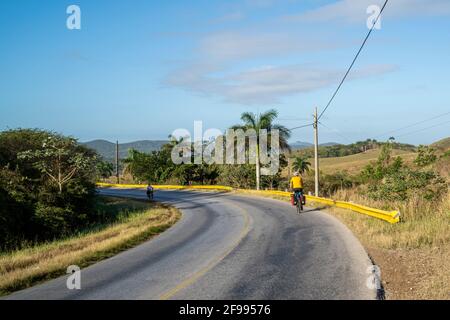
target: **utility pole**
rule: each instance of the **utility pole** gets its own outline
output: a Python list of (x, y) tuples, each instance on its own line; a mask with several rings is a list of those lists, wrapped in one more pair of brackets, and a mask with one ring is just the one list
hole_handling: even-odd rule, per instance
[(117, 140), (116, 143), (116, 152), (115, 156), (116, 168), (116, 172), (117, 184), (120, 184), (120, 180), (119, 167), (119, 144)]
[(318, 149), (319, 145), (318, 144), (318, 119), (317, 106), (315, 109), (313, 128), (314, 126), (314, 148), (315, 162), (314, 160), (315, 166), (315, 196), (319, 197), (319, 168)]

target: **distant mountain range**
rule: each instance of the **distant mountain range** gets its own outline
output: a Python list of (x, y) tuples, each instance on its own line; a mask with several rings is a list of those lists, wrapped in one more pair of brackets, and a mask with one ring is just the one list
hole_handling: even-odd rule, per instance
[[(141, 152), (149, 152), (158, 150), (165, 144), (169, 141), (157, 140), (143, 140), (127, 143), (119, 144), (119, 159), (125, 159), (128, 155), (128, 149), (135, 149)], [(82, 143), (82, 144), (88, 147), (97, 151), (105, 160), (112, 161), (115, 159), (115, 152), (116, 144), (112, 142), (105, 140), (95, 140), (91, 141)], [(309, 148), (314, 146), (312, 144), (307, 142), (297, 141), (290, 144), (292, 149), (296, 150)], [(319, 145), (324, 146), (338, 145), (338, 143), (330, 142)]]
[[(314, 144), (306, 142), (298, 141), (297, 141), (293, 143), (290, 143), (291, 148), (295, 150), (309, 148), (314, 146)], [(318, 144), (321, 146), (328, 146), (339, 145), (339, 143), (331, 142), (326, 142), (328, 143)]]
[[(124, 159), (127, 157), (129, 149), (135, 149), (141, 152), (149, 152), (158, 150), (169, 141), (155, 140), (143, 140), (127, 143), (119, 144), (119, 158)], [(112, 161), (115, 157), (115, 152), (116, 144), (112, 142), (104, 140), (93, 140), (82, 144), (88, 147), (97, 151), (105, 160)]]

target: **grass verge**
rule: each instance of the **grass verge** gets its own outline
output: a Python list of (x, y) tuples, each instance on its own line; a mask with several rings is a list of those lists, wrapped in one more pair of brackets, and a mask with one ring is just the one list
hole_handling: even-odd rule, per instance
[(113, 223), (84, 232), (69, 238), (35, 246), (8, 253), (0, 254), (0, 295), (6, 295), (42, 282), (65, 274), (67, 266), (76, 265), (83, 268), (114, 255), (152, 238), (169, 228), (181, 217), (181, 213), (175, 208), (160, 204), (127, 199), (113, 198), (104, 198), (102, 208), (107, 213), (115, 214), (119, 213), (119, 218)]

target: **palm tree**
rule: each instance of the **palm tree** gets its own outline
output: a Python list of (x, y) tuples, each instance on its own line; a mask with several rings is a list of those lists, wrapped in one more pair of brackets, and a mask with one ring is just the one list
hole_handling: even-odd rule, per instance
[(311, 165), (312, 164), (305, 159), (307, 158), (296, 157), (293, 163), (293, 168), (294, 170), (299, 172), (302, 174), (307, 171), (309, 171), (309, 169)]
[(279, 130), (279, 145), (282, 150), (290, 150), (290, 147), (287, 141), (290, 136), (290, 130), (283, 126), (273, 123), (278, 116), (278, 111), (271, 109), (261, 114), (257, 114), (246, 112), (241, 115), (241, 119), (243, 124), (233, 126), (231, 129), (254, 130), (257, 136), (256, 149), (256, 189), (259, 190), (260, 188), (260, 160), (259, 156), (260, 144), (259, 137), (260, 131), (264, 129), (266, 130), (269, 137), (271, 130)]

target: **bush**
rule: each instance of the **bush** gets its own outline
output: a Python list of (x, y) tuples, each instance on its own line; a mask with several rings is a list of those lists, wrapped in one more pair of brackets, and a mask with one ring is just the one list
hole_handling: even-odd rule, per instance
[(330, 196), (337, 191), (350, 188), (357, 184), (354, 178), (353, 178), (345, 171), (341, 171), (343, 172), (339, 172), (332, 174), (328, 174), (323, 176), (320, 182), (320, 187), (323, 194), (327, 196)]
[(415, 164), (420, 167), (424, 167), (433, 163), (437, 160), (437, 157), (434, 152), (435, 152), (433, 148), (426, 146), (421, 145), (418, 149), (418, 154), (415, 160), (414, 161)]
[(413, 194), (421, 195), (425, 200), (435, 200), (440, 198), (447, 190), (447, 185), (444, 180), (437, 174), (431, 171), (418, 171), (407, 168), (403, 168), (400, 170), (386, 175), (380, 183), (368, 185), (368, 196), (375, 200), (398, 200), (405, 201), (412, 197)]
[(256, 187), (256, 182), (255, 165), (247, 164), (241, 165), (222, 165), (218, 179), (218, 183), (221, 185), (225, 185), (230, 186), (237, 188), (252, 189)]
[[(52, 239), (84, 227), (96, 219), (94, 210), (95, 180), (97, 173), (97, 158), (95, 152), (80, 145), (75, 140), (51, 132), (36, 130), (19, 129), (0, 133), (0, 250), (6, 250), (19, 248), (22, 242), (36, 242)], [(61, 169), (64, 179), (59, 179), (55, 172)], [(59, 151), (55, 154), (54, 150), (61, 150)]]

